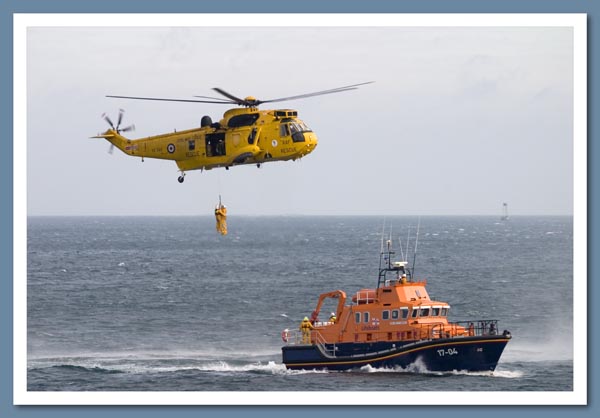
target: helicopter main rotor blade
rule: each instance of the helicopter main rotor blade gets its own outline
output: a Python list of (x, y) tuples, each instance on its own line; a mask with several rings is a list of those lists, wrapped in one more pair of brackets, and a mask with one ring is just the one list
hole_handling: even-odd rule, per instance
[[(182, 99), (149, 97), (125, 96), (109, 95), (105, 97), (127, 99), (161, 101), (177, 102), (198, 103), (225, 104), (236, 104), (242, 106), (255, 107), (263, 103), (278, 102), (336, 93), (357, 89), (358, 86), (374, 83), (374, 81), (360, 83), (326, 90), (292, 96), (265, 100), (254, 99), (250, 100), (240, 98), (229, 93), (220, 88), (216, 87), (212, 89), (230, 100), (205, 96), (193, 96), (196, 97), (211, 100)], [(114, 128), (111, 120), (105, 117), (108, 123)], [(118, 127), (122, 117), (120, 112)]]
[(195, 95), (192, 97), (202, 98), (206, 99), (217, 100), (221, 102), (231, 103), (231, 100), (227, 100), (222, 98), (218, 98), (207, 96)]
[(166, 101), (177, 102), (183, 102), (202, 103), (225, 104), (237, 104), (237, 102), (231, 101), (215, 101), (217, 100), (212, 101), (202, 100), (182, 99), (162, 98), (144, 97), (122, 96), (108, 95), (105, 97), (114, 98), (130, 99), (141, 100)]
[(352, 85), (344, 86), (332, 89), (325, 90), (316, 92), (280, 98), (265, 100), (260, 100), (257, 102), (263, 103), (278, 102), (282, 101), (299, 99), (321, 95), (331, 94), (346, 91), (357, 89), (358, 86), (374, 83), (374, 81), (369, 81), (371, 82), (366, 82)]
[(241, 105), (247, 105), (245, 106), (251, 105), (245, 100), (237, 97), (219, 88), (214, 87), (213, 90), (216, 91), (226, 97), (238, 104)]

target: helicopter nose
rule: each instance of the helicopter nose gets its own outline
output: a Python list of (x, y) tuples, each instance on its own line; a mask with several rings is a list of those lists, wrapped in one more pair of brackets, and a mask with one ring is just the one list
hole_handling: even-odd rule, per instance
[(313, 133), (315, 132), (306, 132), (305, 134), (304, 132), (305, 141), (307, 145), (311, 146), (311, 148), (312, 148), (316, 147), (318, 140), (316, 134)]
[(306, 132), (304, 133), (305, 143), (305, 147), (301, 155), (305, 155), (310, 153), (316, 148), (318, 141), (316, 134), (312, 132)]

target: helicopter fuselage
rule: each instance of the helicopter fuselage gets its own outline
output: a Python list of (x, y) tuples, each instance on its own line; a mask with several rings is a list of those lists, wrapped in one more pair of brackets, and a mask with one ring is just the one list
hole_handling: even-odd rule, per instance
[(202, 127), (136, 139), (125, 138), (116, 129), (109, 129), (103, 134), (96, 136), (106, 139), (126, 154), (138, 157), (174, 160), (182, 173), (191, 170), (209, 170), (214, 168), (248, 164), (258, 164), (274, 161), (296, 160), (312, 152), (317, 147), (317, 136), (297, 116), (297, 111), (289, 109), (271, 110), (260, 110), (255, 107), (229, 109), (218, 123), (214, 123), (209, 119), (203, 118)]

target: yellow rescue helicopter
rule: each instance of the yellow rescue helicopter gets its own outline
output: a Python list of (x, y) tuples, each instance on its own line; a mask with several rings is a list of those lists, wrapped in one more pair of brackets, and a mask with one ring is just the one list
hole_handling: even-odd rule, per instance
[(348, 91), (373, 82), (366, 82), (321, 91), (276, 99), (260, 100), (253, 97), (239, 98), (219, 88), (212, 89), (226, 98), (219, 98), (204, 96), (192, 96), (200, 99), (179, 99), (148, 97), (116, 96), (112, 95), (106, 96), (111, 98), (237, 105), (241, 107), (227, 110), (220, 121), (214, 123), (209, 116), (202, 116), (199, 128), (191, 129), (136, 139), (125, 138), (120, 133), (135, 130), (133, 125), (122, 128), (123, 110), (119, 111), (116, 126), (106, 114), (101, 115), (110, 126), (109, 130), (92, 138), (104, 138), (111, 143), (110, 153), (115, 146), (128, 155), (144, 158), (175, 160), (181, 174), (177, 179), (182, 184), (187, 170), (208, 170), (220, 167), (228, 168), (236, 165), (255, 164), (259, 167), (263, 162), (296, 160), (314, 151), (317, 145), (317, 136), (302, 120), (298, 119), (298, 111), (290, 109), (259, 110), (258, 106), (264, 103), (280, 102)]

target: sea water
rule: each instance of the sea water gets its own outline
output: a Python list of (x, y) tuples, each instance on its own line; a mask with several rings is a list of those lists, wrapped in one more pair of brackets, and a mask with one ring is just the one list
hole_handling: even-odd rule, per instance
[[(28, 217), (27, 286), (27, 389), (31, 391), (397, 391), (573, 391), (573, 217), (513, 217), (505, 222), (496, 217), (421, 217), (416, 246), (417, 217), (247, 217), (228, 218), (229, 235), (218, 236), (212, 217)], [(426, 279), (430, 298), (451, 304), (449, 320), (498, 319), (500, 331), (507, 329), (513, 335), (494, 373), (434, 373), (417, 364), (405, 369), (381, 369), (366, 367), (346, 372), (288, 371), (281, 362), (282, 329), (296, 330), (304, 316), (310, 316), (320, 294), (341, 288), (349, 295), (376, 285), (384, 221), (398, 259), (403, 257), (415, 266), (416, 279)]]

